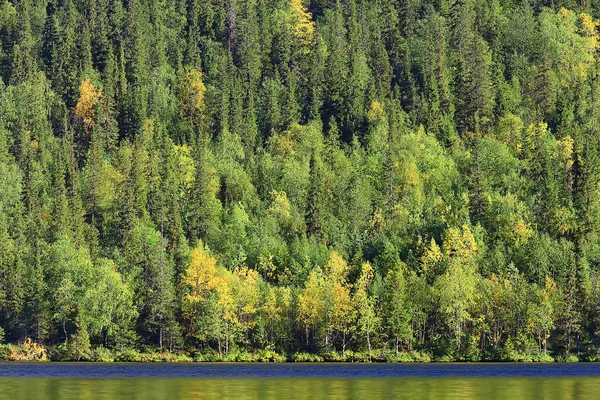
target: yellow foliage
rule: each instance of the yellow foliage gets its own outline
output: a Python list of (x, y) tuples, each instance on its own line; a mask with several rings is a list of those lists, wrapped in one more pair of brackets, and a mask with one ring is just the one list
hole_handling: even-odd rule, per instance
[(203, 76), (202, 72), (193, 68), (189, 68), (180, 78), (178, 92), (178, 96), (181, 118), (189, 121), (202, 116), (202, 114), (206, 107), (204, 97), (206, 91), (206, 87), (203, 81)]
[(269, 211), (277, 218), (281, 220), (288, 220), (291, 216), (291, 206), (285, 191), (280, 191), (272, 190), (271, 195), (273, 199), (271, 206), (269, 207)]
[(300, 293), (298, 297), (298, 317), (300, 322), (308, 332), (311, 327), (315, 327), (320, 319), (324, 316), (325, 312), (324, 282), (319, 270), (316, 269), (311, 272), (303, 290)]
[(546, 276), (545, 279), (545, 292), (551, 295), (555, 294), (557, 290), (556, 282), (550, 277)]
[(77, 117), (83, 121), (86, 130), (94, 126), (94, 107), (97, 105), (102, 94), (102, 91), (95, 86), (88, 76), (81, 84), (79, 88), (79, 99), (75, 108), (75, 113)]
[(331, 276), (333, 281), (337, 282), (345, 280), (349, 271), (348, 265), (344, 259), (335, 251), (332, 251), (330, 258), (326, 267), (327, 273)]
[(521, 152), (522, 146), (521, 138), (524, 126), (523, 122), (519, 117), (512, 114), (507, 114), (498, 122), (497, 139), (505, 144), (517, 154)]
[(533, 234), (533, 230), (531, 228), (530, 224), (526, 223), (522, 218), (517, 221), (514, 227), (514, 243), (517, 248), (522, 244), (526, 243)]
[(209, 290), (217, 288), (223, 279), (219, 279), (216, 259), (208, 254), (208, 250), (201, 243), (192, 251), (190, 264), (185, 274), (184, 281), (186, 285), (190, 288), (190, 293), (186, 296), (190, 302), (198, 302), (205, 299)]
[(110, 208), (117, 199), (116, 193), (118, 193), (119, 188), (125, 181), (125, 175), (115, 168), (108, 160), (104, 160), (101, 165), (100, 172), (96, 178), (98, 181), (95, 188), (96, 203), (102, 208), (106, 209)]
[(394, 219), (407, 219), (410, 215), (410, 214), (409, 210), (400, 203), (398, 203), (393, 205), (393, 207), (391, 211), (391, 218)]
[(366, 288), (372, 281), (374, 277), (374, 273), (372, 265), (368, 262), (362, 264), (361, 271), (361, 275), (357, 283), (357, 286), (360, 287)]
[(580, 33), (588, 39), (588, 45), (591, 51), (595, 51), (599, 45), (597, 29), (600, 24), (598, 21), (593, 19), (593, 17), (586, 13), (582, 13), (579, 15), (581, 23)]
[(415, 187), (420, 184), (420, 176), (419, 171), (417, 166), (413, 161), (404, 165), (404, 177), (406, 186)]
[(575, 30), (575, 26), (573, 18), (574, 16), (574, 12), (566, 8), (562, 7), (558, 12), (563, 19), (565, 23), (565, 24), (569, 29), (569, 30), (573, 31)]
[(547, 34), (554, 36), (552, 39), (556, 39), (555, 45), (558, 52), (558, 71), (561, 78), (561, 82), (564, 87), (568, 87), (577, 82), (585, 80), (594, 60), (593, 54), (596, 50), (598, 46), (598, 37), (596, 31), (597, 22), (590, 16), (584, 13), (578, 16), (572, 11), (562, 7), (557, 14), (558, 18), (556, 22), (556, 26), (551, 28)]
[(440, 248), (437, 244), (435, 240), (432, 238), (429, 246), (424, 253), (420, 259), (421, 267), (423, 273), (426, 274), (433, 272), (434, 268), (442, 261), (443, 255)]
[(332, 293), (332, 299), (331, 318), (332, 326), (336, 329), (344, 330), (349, 328), (354, 316), (354, 308), (352, 304), (349, 287), (339, 282), (333, 284)]
[(457, 261), (461, 263), (465, 263), (471, 260), (477, 252), (478, 247), (474, 237), (470, 229), (467, 225), (463, 225), (462, 230), (455, 228), (450, 228), (447, 232), (444, 244), (444, 253), (449, 259)]
[(258, 268), (264, 276), (270, 279), (274, 277), (277, 267), (273, 261), (273, 255), (264, 256), (266, 255), (260, 255), (259, 258)]
[(554, 228), (558, 230), (563, 235), (572, 230), (576, 222), (576, 218), (572, 210), (562, 206), (553, 209), (553, 216), (552, 220)]
[(274, 287), (270, 286), (262, 307), (262, 309), (265, 315), (269, 320), (274, 321), (277, 319), (280, 313), (281, 309), (278, 304), (277, 299), (276, 290)]
[(376, 208), (374, 212), (373, 216), (369, 222), (369, 230), (372, 236), (374, 236), (379, 233), (381, 233), (384, 227), (385, 223), (385, 222), (381, 208)]
[(562, 139), (557, 141), (555, 145), (554, 152), (554, 157), (562, 164), (566, 166), (566, 168), (571, 168), (574, 162), (573, 157), (574, 144), (574, 140), (569, 136), (567, 136)]
[(301, 45), (305, 47), (304, 53), (310, 53), (308, 47), (311, 43), (314, 35), (314, 23), (312, 20), (312, 15), (303, 4), (301, 0), (290, 0), (289, 7), (291, 18), (292, 32), (294, 37), (298, 40)]
[(256, 322), (253, 316), (258, 310), (260, 302), (260, 279), (257, 270), (245, 268), (237, 269), (234, 275), (236, 287), (233, 287), (235, 299), (235, 308), (237, 312), (237, 321), (245, 325), (248, 329), (253, 327), (256, 323)]
[(272, 150), (273, 155), (277, 156), (283, 159), (293, 158), (296, 154), (296, 149), (298, 144), (292, 136), (291, 131), (288, 130), (280, 134), (276, 134), (269, 139), (269, 143)]
[(377, 120), (384, 116), (384, 109), (382, 103), (378, 101), (373, 101), (375, 102), (372, 102), (371, 106), (368, 112), (368, 120), (372, 122)]
[(237, 282), (236, 281), (237, 276), (233, 275), (228, 270), (220, 269), (214, 280), (215, 288), (218, 295), (217, 304), (222, 312), (223, 318), (225, 321), (232, 324), (238, 322), (238, 316), (236, 308), (236, 302), (233, 296), (232, 289)]
[(46, 348), (43, 345), (33, 342), (33, 339), (27, 338), (24, 343), (20, 346), (13, 345), (9, 345), (8, 350), (6, 357), (7, 361), (48, 361), (47, 352)]

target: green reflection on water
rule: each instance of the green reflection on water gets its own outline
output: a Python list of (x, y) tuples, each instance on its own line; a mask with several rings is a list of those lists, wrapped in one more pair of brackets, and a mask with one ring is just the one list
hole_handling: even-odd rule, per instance
[(0, 378), (0, 399), (136, 399), (322, 399), (366, 399), (373, 398), (450, 399), (561, 399), (600, 398), (600, 378), (577, 377), (573, 378), (384, 378), (358, 379), (316, 379), (310, 378), (286, 379), (81, 379), (45, 378)]

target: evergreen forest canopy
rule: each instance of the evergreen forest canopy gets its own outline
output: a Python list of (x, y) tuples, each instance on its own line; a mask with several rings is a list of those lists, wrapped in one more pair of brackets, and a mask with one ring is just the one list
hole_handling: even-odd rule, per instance
[(587, 0), (100, 0), (0, 0), (0, 336), (8, 343), (42, 344), (73, 359), (90, 359), (94, 351), (166, 351), (218, 357), (265, 352), (308, 360), (312, 353), (343, 358), (348, 354), (397, 360), (433, 358), (451, 360), (596, 359), (600, 354), (600, 104), (600, 3)]

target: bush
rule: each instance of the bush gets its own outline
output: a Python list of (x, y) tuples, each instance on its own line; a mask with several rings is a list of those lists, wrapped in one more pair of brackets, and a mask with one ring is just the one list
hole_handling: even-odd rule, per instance
[(327, 362), (340, 362), (344, 361), (344, 358), (343, 358), (341, 353), (337, 353), (337, 352), (333, 350), (322, 354), (322, 359)]
[(413, 362), (415, 361), (411, 353), (407, 352), (399, 352), (398, 354), (392, 353), (388, 353), (385, 355), (386, 359), (387, 362), (394, 363), (408, 363)]
[(537, 362), (539, 362), (550, 363), (555, 361), (553, 357), (548, 354), (545, 354), (541, 353), (535, 356), (534, 356), (532, 361)]
[(431, 362), (431, 357), (429, 354), (415, 351), (413, 351), (410, 353), (415, 362), (427, 363)]
[(29, 337), (22, 345), (15, 345), (11, 344), (7, 345), (2, 345), (0, 348), (0, 356), (2, 360), (9, 361), (38, 361), (42, 362), (49, 361), (47, 349), (43, 345), (33, 342)]
[(516, 350), (513, 342), (511, 338), (508, 338), (505, 342), (500, 353), (500, 359), (503, 361), (519, 362), (523, 362), (527, 361), (526, 355)]
[(359, 352), (351, 351), (346, 351), (344, 358), (344, 361), (349, 362), (370, 362), (368, 352), (363, 352), (357, 351)]
[(127, 348), (116, 353), (115, 356), (115, 361), (122, 362), (138, 362), (143, 361), (141, 355), (138, 351), (133, 349)]
[(453, 355), (449, 354), (445, 354), (436, 359), (436, 362), (445, 363), (453, 362), (457, 360), (456, 359)]
[(291, 356), (291, 360), (295, 362), (322, 362), (325, 360), (320, 356), (318, 355), (305, 352), (300, 352), (302, 353), (295, 353)]
[(564, 355), (556, 357), (556, 361), (561, 362), (572, 363), (579, 362), (580, 360), (578, 356), (573, 354), (566, 354), (568, 355)]
[(89, 338), (89, 335), (86, 329), (82, 329), (72, 336), (70, 341), (67, 342), (67, 354), (69, 359), (75, 361), (89, 361), (92, 357), (92, 351)]
[(256, 359), (261, 362), (285, 362), (287, 358), (283, 355), (281, 355), (270, 349), (261, 349), (263, 350), (259, 350), (255, 356)]
[(100, 347), (97, 347), (93, 350), (91, 359), (95, 362), (113, 362), (115, 359), (113, 353), (108, 349), (102, 346), (98, 346)]
[(196, 362), (214, 362), (221, 361), (221, 357), (217, 351), (210, 349), (208, 351), (202, 352), (198, 352), (194, 354), (193, 359)]

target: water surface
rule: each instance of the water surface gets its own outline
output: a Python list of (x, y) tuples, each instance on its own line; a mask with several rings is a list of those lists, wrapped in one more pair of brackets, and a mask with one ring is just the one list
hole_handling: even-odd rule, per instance
[(39, 364), (19, 363), (0, 363), (0, 399), (265, 399), (393, 399), (400, 398), (423, 399), (588, 399), (600, 398), (600, 364), (593, 363), (577, 364), (518, 364), (514, 363), (482, 364), (281, 364), (220, 364), (58, 363)]

